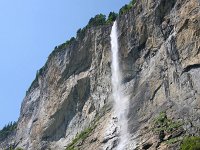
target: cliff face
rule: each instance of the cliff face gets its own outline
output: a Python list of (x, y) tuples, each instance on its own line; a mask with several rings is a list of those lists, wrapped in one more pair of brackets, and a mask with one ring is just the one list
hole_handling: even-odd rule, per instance
[[(133, 8), (125, 14), (121, 15), (117, 18), (119, 37), (119, 42), (120, 60), (123, 76), (124, 93), (129, 94), (129, 110), (128, 119), (130, 139), (127, 144), (129, 149), (134, 149), (135, 145), (139, 149), (178, 149), (181, 140), (184, 135), (200, 135), (200, 83), (199, 79), (200, 73), (200, 0), (142, 0), (136, 2)], [(92, 150), (97, 149), (113, 149), (117, 144), (118, 135), (113, 124), (112, 108), (113, 102), (111, 91), (111, 51), (110, 40), (111, 24), (87, 29), (84, 37), (78, 37), (66, 47), (55, 50), (50, 56), (45, 66), (41, 69), (23, 101), (15, 139), (15, 145), (24, 149), (36, 150), (37, 149), (65, 149), (66, 146), (75, 148)], [(166, 144), (164, 141), (168, 140), (176, 138), (176, 142)], [(163, 126), (166, 119), (169, 123)]]
[(110, 86), (110, 68), (109, 63), (110, 49), (109, 41), (110, 27), (104, 26), (106, 27), (91, 29), (87, 30), (84, 38), (82, 39), (77, 38), (77, 40), (73, 42), (65, 49), (60, 49), (50, 56), (48, 61), (45, 66), (41, 71), (33, 85), (28, 92), (23, 102), (21, 109), (21, 114), (19, 120), (17, 135), (17, 139), (20, 143), (19, 147), (23, 147), (26, 149), (45, 149), (50, 146), (56, 149), (63, 149), (75, 136), (80, 131), (89, 126), (90, 122), (94, 120), (95, 116), (109, 99), (111, 89)]

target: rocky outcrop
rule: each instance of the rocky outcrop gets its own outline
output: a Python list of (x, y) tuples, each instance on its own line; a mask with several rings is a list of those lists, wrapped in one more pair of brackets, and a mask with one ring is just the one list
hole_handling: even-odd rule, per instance
[[(200, 135), (200, 84), (199, 80), (200, 72), (200, 4), (198, 0), (144, 0), (137, 1), (132, 9), (117, 18), (119, 30), (120, 58), (121, 66), (123, 73), (124, 92), (129, 96), (130, 101), (128, 119), (130, 138), (127, 145), (128, 149), (177, 149), (179, 148), (181, 139), (185, 135)], [(78, 37), (66, 47), (54, 51), (50, 56), (45, 66), (41, 69), (23, 101), (15, 139), (16, 147), (33, 150), (38, 149), (58, 149), (73, 148), (94, 150), (95, 149), (115, 149), (118, 142), (118, 133), (114, 125), (115, 119), (112, 115), (111, 72), (111, 51), (110, 40), (111, 24), (100, 26), (87, 29), (84, 37)], [(166, 120), (171, 123), (163, 124)], [(175, 142), (168, 142), (175, 139)], [(162, 120), (162, 114), (165, 114)]]

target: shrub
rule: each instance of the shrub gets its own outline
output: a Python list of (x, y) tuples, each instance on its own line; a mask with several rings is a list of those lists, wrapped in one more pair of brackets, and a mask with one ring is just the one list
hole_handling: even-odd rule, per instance
[(197, 137), (194, 136), (190, 137), (186, 137), (183, 141), (181, 145), (181, 150), (200, 150), (200, 137)]

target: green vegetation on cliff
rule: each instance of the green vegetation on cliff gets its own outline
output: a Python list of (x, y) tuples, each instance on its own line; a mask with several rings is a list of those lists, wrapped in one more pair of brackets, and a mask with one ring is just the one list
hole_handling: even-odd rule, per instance
[(186, 137), (183, 141), (181, 145), (181, 150), (200, 150), (200, 137), (197, 137), (194, 136), (190, 137)]
[(168, 118), (166, 112), (162, 112), (154, 119), (153, 128), (153, 132), (158, 135), (159, 135), (159, 139), (161, 142), (165, 142), (167, 145), (171, 145), (176, 143), (180, 143), (182, 141), (183, 137), (182, 137), (184, 132), (183, 127), (182, 129), (183, 124), (182, 122), (177, 120)]
[(12, 131), (15, 131), (17, 127), (17, 123), (15, 122), (10, 122), (10, 123), (4, 126), (2, 130), (0, 130), (0, 141), (4, 140), (5, 139), (12, 133), (14, 132)]
[(168, 133), (171, 133), (179, 128), (183, 125), (182, 122), (178, 121), (175, 121), (171, 119), (167, 118), (167, 116), (165, 112), (161, 112), (157, 118), (155, 118), (154, 123), (154, 131), (157, 132), (164, 131)]
[(84, 130), (79, 134), (78, 134), (72, 142), (67, 146), (66, 150), (76, 150), (75, 147), (75, 146), (78, 142), (87, 138), (91, 132), (95, 129), (96, 125), (92, 125), (94, 126), (89, 127)]
[(116, 20), (116, 19), (118, 15), (118, 14), (114, 12), (110, 12), (108, 16), (108, 18), (106, 22), (108, 24), (109, 24)]
[[(159, 134), (159, 137), (162, 143), (163, 140), (167, 145), (171, 145), (177, 143), (179, 143), (180, 147), (180, 150), (200, 150), (200, 137), (196, 136), (186, 136), (185, 138), (184, 132), (182, 126), (184, 125), (182, 122), (170, 119), (167, 117), (166, 112), (161, 112), (154, 120), (153, 126), (152, 130), (153, 128), (154, 133)], [(164, 140), (165, 135), (169, 135), (167, 136), (169, 137)]]
[(110, 108), (106, 105), (101, 109), (100, 113), (98, 113), (96, 117), (90, 125), (89, 127), (84, 129), (83, 131), (76, 135), (76, 136), (72, 141), (70, 144), (68, 144), (65, 150), (77, 150), (77, 147), (78, 143), (82, 141), (83, 142), (94, 130), (96, 128), (101, 117), (104, 116), (107, 110), (108, 109)]
[(132, 10), (132, 8), (136, 2), (136, 0), (132, 0), (129, 4), (126, 4), (120, 9), (119, 14), (120, 15), (127, 13), (131, 8)]
[(103, 25), (106, 23), (106, 15), (101, 14), (97, 14), (96, 16), (91, 18), (89, 21), (87, 26), (90, 27), (94, 27), (98, 26)]
[(96, 16), (91, 18), (86, 26), (82, 29), (81, 28), (77, 30), (77, 37), (81, 38), (82, 39), (85, 35), (87, 29), (93, 27), (97, 27), (103, 25), (110, 24), (115, 21), (118, 15), (118, 14), (114, 12), (110, 12), (108, 17), (106, 20), (106, 15), (101, 14), (97, 14)]

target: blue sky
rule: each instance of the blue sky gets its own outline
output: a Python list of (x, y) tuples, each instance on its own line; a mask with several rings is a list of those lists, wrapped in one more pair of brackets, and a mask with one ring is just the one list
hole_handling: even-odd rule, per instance
[(10, 121), (14, 121), (18, 120), (22, 100), (24, 98), (26, 91), (35, 77), (36, 71), (42, 67), (46, 61), (49, 55), (56, 45), (63, 43), (71, 37), (76, 35), (76, 31), (80, 28), (85, 26), (91, 17), (99, 13), (107, 14), (111, 11), (117, 12), (122, 6), (131, 0), (55, 0), (0, 0), (0, 73), (0, 128), (1, 128)]

